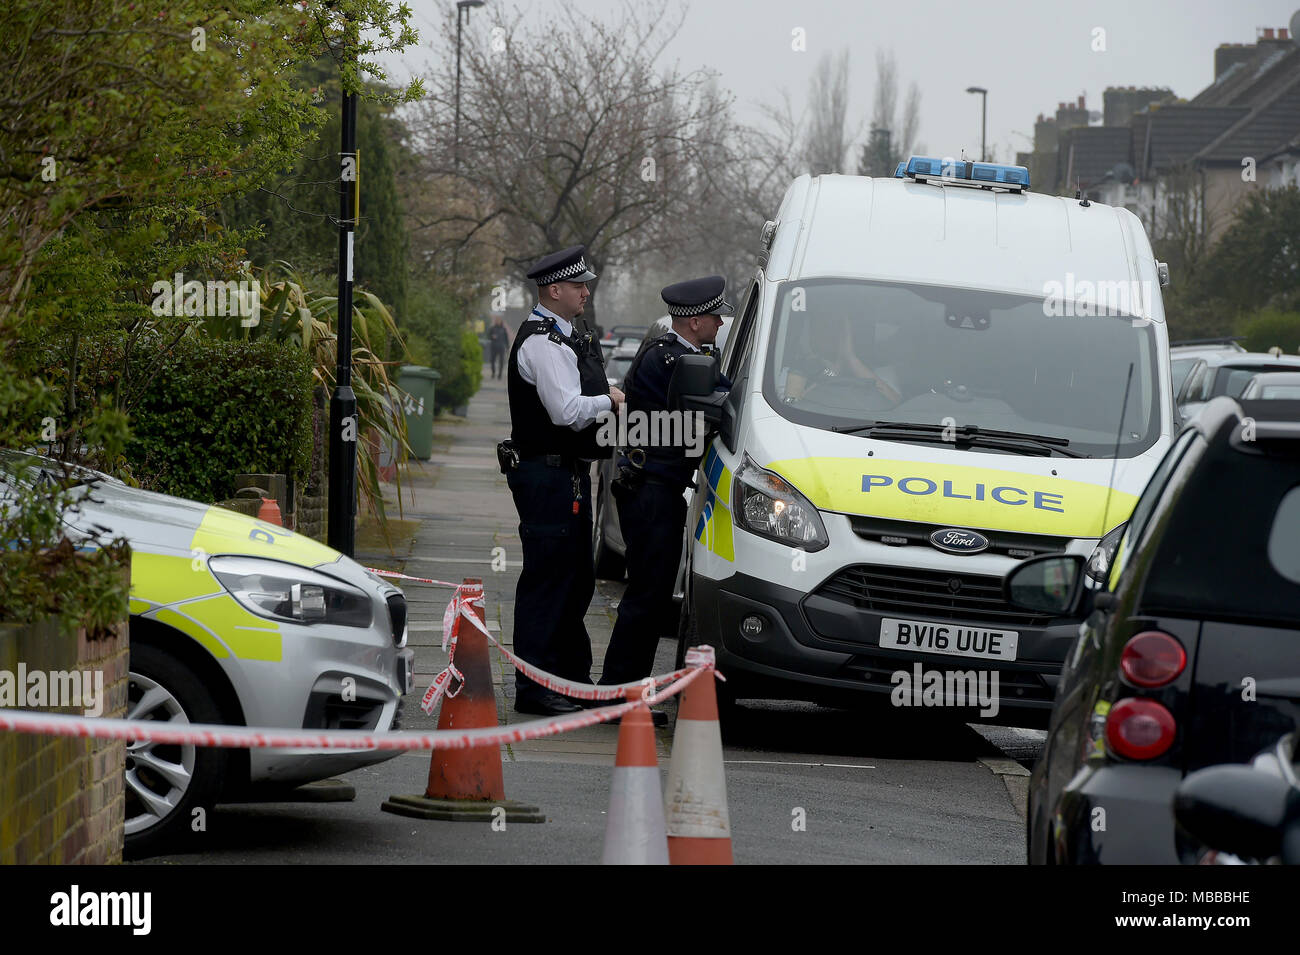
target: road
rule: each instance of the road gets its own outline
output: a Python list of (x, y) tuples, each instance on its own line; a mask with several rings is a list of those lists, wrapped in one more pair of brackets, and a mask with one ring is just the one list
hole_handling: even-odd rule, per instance
[[(740, 863), (1021, 863), (1024, 859), (1023, 786), (1044, 734), (1027, 730), (976, 727), (897, 710), (845, 711), (798, 703), (744, 702), (723, 726), (724, 755), (734, 853)], [(408, 754), (343, 777), (357, 795), (350, 801), (261, 803), (220, 806), (211, 814), (192, 851), (144, 859), (144, 864), (383, 863), (593, 863), (601, 857), (617, 727), (600, 726), (502, 749), (507, 798), (541, 807), (545, 824), (508, 824), (502, 832), (481, 824), (417, 820), (381, 812), (379, 806), (391, 794), (422, 793), (430, 765), (426, 754)], [(397, 555), (359, 555), (369, 562), (439, 579), (484, 578), (489, 626), (508, 645), (513, 626), (512, 599), (518, 568), (517, 520), (505, 481), (496, 468), (493, 445), (509, 431), (504, 384), (486, 377), (466, 419), (439, 420), (432, 460), (406, 482), (403, 516), (420, 521), (416, 531), (397, 542)], [(411, 643), (416, 649), (417, 689), (404, 708), (403, 729), (432, 729), (437, 721), (418, 711), (417, 698), (446, 659), (438, 645), (447, 590), (410, 584)], [(587, 617), (598, 674), (623, 584), (601, 580)], [(499, 664), (495, 671), (499, 719), (512, 723), (512, 679)], [(657, 731), (661, 767), (665, 772), (672, 743), (671, 726)], [(656, 672), (670, 671), (675, 648), (667, 640), (660, 644)]]

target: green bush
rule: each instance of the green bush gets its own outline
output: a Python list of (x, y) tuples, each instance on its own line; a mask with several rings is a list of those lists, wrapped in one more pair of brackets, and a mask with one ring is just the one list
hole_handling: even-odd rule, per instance
[(398, 323), (412, 363), (430, 367), (439, 372), (440, 378), (434, 395), (437, 410), (456, 407), (465, 403), (480, 388), (482, 372), (482, 347), (476, 336), (465, 324), (465, 304), (447, 290), (428, 281), (418, 281), (411, 288), (407, 313)]
[(1275, 309), (1265, 309), (1239, 323), (1239, 334), (1245, 336), (1244, 346), (1251, 352), (1264, 352), (1275, 345), (1281, 347), (1285, 353), (1293, 355), (1300, 351), (1300, 312), (1286, 312)]
[(300, 347), (272, 342), (219, 341), (195, 335), (185, 337), (164, 357), (162, 365), (131, 417), (133, 435), (125, 455), (145, 486), (164, 493), (204, 501), (224, 500), (235, 492), (235, 473), (283, 473), (300, 482), (307, 476), (312, 448), (312, 363)]

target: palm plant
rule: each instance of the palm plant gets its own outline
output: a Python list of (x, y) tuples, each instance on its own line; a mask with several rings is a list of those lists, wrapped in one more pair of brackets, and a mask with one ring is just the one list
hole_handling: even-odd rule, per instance
[[(405, 348), (391, 312), (377, 296), (357, 287), (356, 296), (364, 305), (352, 305), (352, 387), (357, 399), (358, 435), (379, 434), (380, 442), (358, 441), (358, 488), (362, 507), (370, 512), (387, 535), (387, 518), (379, 478), (379, 458), (382, 441), (390, 444), (402, 459), (410, 456), (405, 417), (398, 389), (390, 376), (390, 368), (402, 362), (383, 360), (391, 341), (404, 353)], [(289, 263), (278, 261), (260, 269), (250, 269), (240, 278), (257, 281), (260, 304), (259, 322), (244, 328), (238, 315), (206, 317), (199, 326), (205, 334), (222, 339), (265, 339), (301, 347), (312, 359), (314, 380), (329, 394), (336, 385), (338, 298), (317, 290), (325, 277), (301, 275)], [(401, 470), (397, 471), (399, 514), (401, 506)]]

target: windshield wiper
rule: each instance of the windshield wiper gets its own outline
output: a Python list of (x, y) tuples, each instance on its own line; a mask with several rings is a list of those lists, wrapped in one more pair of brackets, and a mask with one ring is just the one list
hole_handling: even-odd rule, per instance
[[(1053, 436), (982, 428), (973, 424), (952, 428), (943, 425), (920, 423), (881, 421), (860, 425), (838, 426), (830, 429), (838, 433), (855, 434), (894, 440), (947, 443), (967, 447), (977, 445), (1024, 453), (1029, 447), (1049, 455), (1054, 452), (1069, 457), (1087, 457), (1083, 453), (1069, 449), (1069, 439)], [(945, 433), (953, 435), (950, 439), (944, 437)]]

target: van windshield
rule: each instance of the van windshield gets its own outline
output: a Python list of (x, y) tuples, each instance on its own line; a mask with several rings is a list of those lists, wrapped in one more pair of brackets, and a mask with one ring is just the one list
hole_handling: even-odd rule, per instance
[[(1055, 446), (1072, 456), (1109, 457), (1132, 457), (1150, 447), (1160, 435), (1160, 410), (1155, 333), (1152, 323), (1117, 313), (1077, 314), (1043, 298), (960, 288), (838, 279), (783, 282), (778, 291), (764, 379), (764, 397), (783, 416), (800, 424), (891, 439), (890, 423), (1009, 432), (1050, 440), (1036, 445), (964, 445), (976, 450), (1040, 454)], [(906, 440), (926, 440), (922, 429), (911, 429)], [(1122, 408), (1127, 381), (1129, 400)]]

